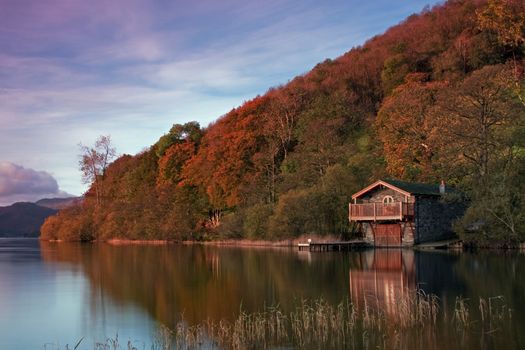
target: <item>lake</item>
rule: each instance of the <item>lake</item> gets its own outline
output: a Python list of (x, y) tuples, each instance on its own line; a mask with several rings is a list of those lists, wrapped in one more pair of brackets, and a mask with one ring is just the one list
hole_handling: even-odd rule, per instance
[(494, 307), (512, 308), (512, 319), (470, 342), (462, 343), (449, 333), (436, 339), (436, 347), (461, 348), (525, 348), (525, 255), (515, 252), (491, 252), (469, 253), (386, 249), (355, 252), (299, 252), (295, 249), (243, 248), (190, 245), (128, 245), (47, 243), (32, 239), (0, 239), (0, 349), (65, 349), (67, 344), (71, 348), (84, 336), (80, 349), (92, 349), (95, 342), (117, 337), (123, 345), (129, 341), (139, 349), (148, 349), (160, 328), (174, 329), (182, 316), (187, 324), (198, 324), (208, 320), (235, 320), (241, 309), (247, 312), (263, 311), (268, 306), (278, 305), (285, 312), (291, 311), (303, 300), (322, 300), (335, 305), (346, 299), (359, 307), (370, 297), (387, 317), (394, 316), (397, 297), (409, 290), (420, 289), (439, 298), (440, 308), (452, 313), (457, 296), (462, 297), (473, 303), (471, 313), (475, 315), (479, 298), (502, 297), (494, 300)]

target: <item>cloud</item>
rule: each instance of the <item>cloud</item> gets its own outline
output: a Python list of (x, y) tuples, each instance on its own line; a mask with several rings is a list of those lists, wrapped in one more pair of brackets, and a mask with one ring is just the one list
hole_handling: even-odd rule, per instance
[(59, 189), (57, 181), (48, 173), (44, 171), (38, 171), (20, 166), (16, 164), (8, 162), (0, 162), (0, 196), (3, 196), (19, 194), (38, 194), (57, 193)]
[(44, 197), (63, 197), (68, 194), (59, 190), (58, 184), (52, 175), (44, 171), (39, 171), (21, 166), (10, 162), (0, 161), (0, 204), (9, 204), (18, 201), (30, 201), (37, 200)]

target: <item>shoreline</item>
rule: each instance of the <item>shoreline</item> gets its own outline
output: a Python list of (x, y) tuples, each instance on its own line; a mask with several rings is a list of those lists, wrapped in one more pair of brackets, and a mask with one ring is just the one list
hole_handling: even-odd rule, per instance
[(120, 245), (168, 245), (172, 244), (187, 245), (227, 246), (236, 247), (267, 247), (284, 248), (297, 247), (297, 243), (305, 243), (310, 239), (314, 242), (330, 242), (340, 240), (335, 236), (329, 235), (327, 236), (305, 235), (296, 238), (277, 240), (276, 241), (264, 240), (236, 239), (225, 239), (205, 241), (183, 240), (169, 240), (165, 239), (161, 240), (139, 240), (115, 238), (104, 240), (95, 240), (87, 242), (75, 241), (67, 241), (60, 239), (49, 240), (36, 237), (38, 240), (51, 243), (103, 243), (117, 246)]
[(336, 236), (328, 235), (329, 236), (304, 235), (296, 238), (276, 240), (277, 241), (263, 240), (237, 239), (224, 239), (205, 241), (184, 240), (180, 241), (170, 240), (142, 240), (120, 239), (114, 239), (95, 241), (93, 242), (100, 242), (115, 245), (165, 245), (169, 244), (192, 245), (219, 246), (242, 247), (263, 247), (286, 248), (297, 247), (297, 244), (306, 242), (310, 239), (315, 242), (329, 242), (338, 240)]
[[(296, 248), (299, 243), (305, 243), (310, 239), (315, 243), (324, 243), (338, 241), (340, 240), (335, 236), (304, 235), (296, 238), (279, 240), (275, 241), (265, 240), (235, 239), (225, 239), (205, 241), (181, 240), (183, 241), (169, 240), (140, 240), (113, 238), (106, 240), (96, 240), (87, 242), (75, 241), (67, 241), (59, 239), (51, 240), (42, 239), (36, 236), (38, 240), (51, 243), (103, 243), (116, 246), (135, 245), (196, 245), (226, 247), (243, 247), (276, 248)], [(514, 251), (525, 252), (525, 242), (512, 247), (507, 247), (499, 245), (487, 246), (489, 245), (477, 246), (465, 245), (458, 247), (453, 246), (446, 248), (423, 248), (418, 246), (402, 247), (391, 247), (389, 248), (402, 249), (435, 250), (472, 251), (480, 250), (491, 251)], [(380, 247), (371, 247), (373, 248), (384, 249)]]

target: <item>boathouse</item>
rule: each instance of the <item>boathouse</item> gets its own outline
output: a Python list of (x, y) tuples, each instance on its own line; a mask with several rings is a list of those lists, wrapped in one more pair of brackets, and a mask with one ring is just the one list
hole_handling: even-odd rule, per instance
[(454, 221), (463, 215), (465, 208), (464, 202), (447, 199), (446, 194), (455, 191), (446, 188), (444, 183), (438, 184), (432, 184), (412, 183), (395, 180), (379, 180), (352, 195), (352, 201), (349, 205), (349, 221), (357, 223), (365, 241), (375, 246), (398, 247), (445, 240), (456, 237), (451, 227)]

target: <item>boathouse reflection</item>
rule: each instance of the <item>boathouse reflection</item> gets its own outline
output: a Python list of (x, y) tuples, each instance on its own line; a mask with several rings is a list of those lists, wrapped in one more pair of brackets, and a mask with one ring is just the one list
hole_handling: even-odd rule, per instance
[(350, 297), (354, 305), (360, 308), (367, 307), (377, 307), (383, 310), (389, 315), (394, 315), (397, 310), (397, 303), (405, 297), (410, 291), (414, 291), (417, 287), (416, 280), (416, 268), (414, 251), (410, 250), (390, 249), (376, 249), (366, 251), (360, 254), (358, 266), (351, 267), (349, 271), (349, 283)]

